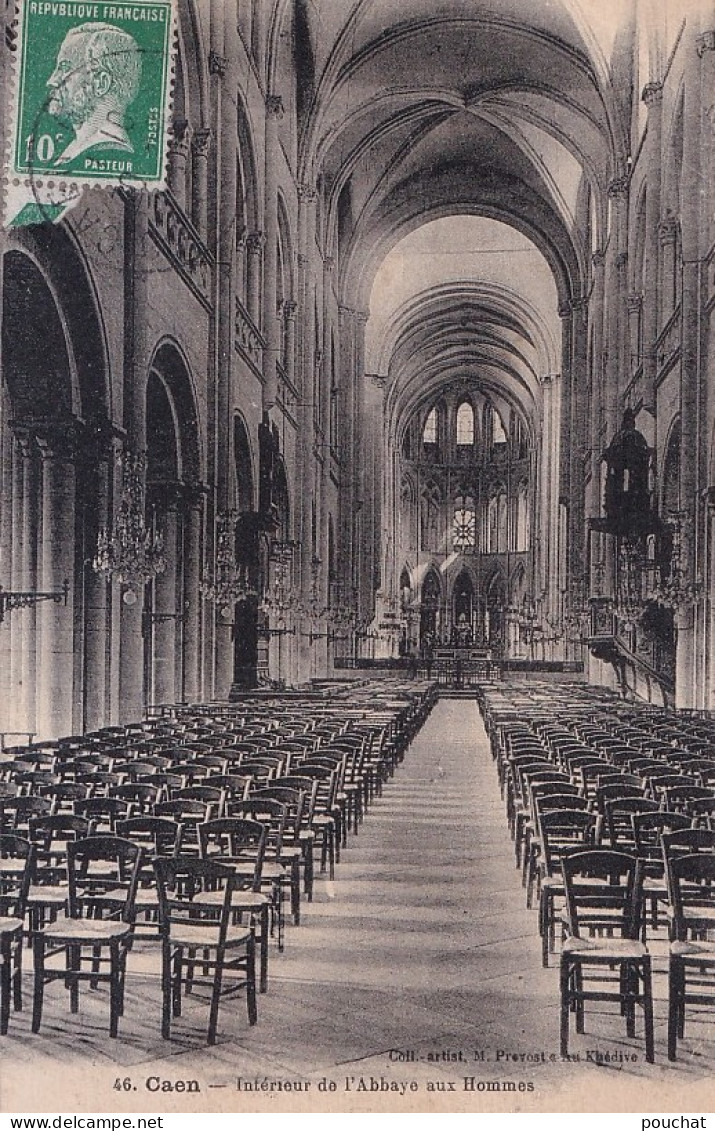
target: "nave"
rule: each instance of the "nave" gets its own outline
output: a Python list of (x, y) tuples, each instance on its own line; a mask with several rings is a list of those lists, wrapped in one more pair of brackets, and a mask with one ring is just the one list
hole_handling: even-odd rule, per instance
[[(582, 1061), (562, 1064), (558, 1056), (558, 974), (554, 964), (542, 970), (535, 910), (527, 912), (490, 746), (475, 702), (444, 699), (438, 702), (355, 837), (350, 837), (333, 881), (320, 877), (299, 928), (288, 927), (285, 953), (272, 955), (270, 991), (259, 998), (259, 1023), (249, 1031), (242, 1002), (221, 1008), (218, 1044), (211, 1050), (205, 1046), (206, 998), (190, 1003), (169, 1045), (160, 1038), (159, 958), (155, 944), (143, 943), (130, 955), (126, 1006), (118, 1041), (107, 1040), (105, 994), (83, 993), (79, 1018), (70, 1021), (62, 988), (48, 995), (41, 1033), (29, 1033), (29, 1010), (12, 1016), (9, 1034), (3, 1038), (2, 1106), (6, 1110), (50, 1110), (60, 1087), (67, 1107), (82, 1110), (185, 1110), (319, 1110), (331, 1104), (341, 1110), (373, 1110), (375, 1103), (424, 1111), (433, 1103), (444, 1109), (636, 1110), (648, 1102), (655, 1109), (660, 1089), (687, 1088), (687, 1106), (696, 1111), (714, 1049), (705, 1025), (696, 1022), (675, 1066), (665, 1059), (667, 943), (656, 959), (656, 1065), (645, 1065), (641, 1040), (628, 1040), (618, 1017), (589, 1010), (585, 1036), (572, 1039), (570, 1052)], [(146, 1092), (145, 1081), (199, 1080), (200, 1093), (178, 1097)], [(256, 1079), (301, 1085), (301, 1090), (236, 1094), (237, 1076), (250, 1085)], [(357, 1089), (361, 1082), (418, 1083), (416, 1098)], [(464, 1091), (465, 1076), (506, 1087), (533, 1082), (534, 1091)], [(583, 1062), (588, 1049), (637, 1058), (609, 1067)], [(455, 1082), (456, 1093), (428, 1096), (427, 1084)], [(321, 1078), (335, 1079), (340, 1092), (334, 1097), (316, 1090)], [(115, 1081), (129, 1078), (139, 1094), (112, 1090)], [(475, 1050), (483, 1051), (489, 1060), (468, 1062)], [(451, 1060), (461, 1050), (466, 1062)]]

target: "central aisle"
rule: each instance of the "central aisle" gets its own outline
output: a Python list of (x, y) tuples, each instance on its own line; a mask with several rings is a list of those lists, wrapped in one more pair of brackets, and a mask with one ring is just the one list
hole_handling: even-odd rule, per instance
[[(282, 1001), (292, 1001), (293, 1009), (282, 1008), (275, 1024), (261, 1024), (250, 1043), (253, 1054), (261, 1052), (262, 1071), (268, 1071), (264, 1056), (295, 1072), (311, 1074), (351, 1062), (398, 1079), (405, 1077), (404, 1063), (386, 1058), (391, 1050), (416, 1052), (417, 1057), (463, 1050), (527, 1051), (543, 1045), (551, 1019), (556, 1034), (555, 971), (542, 972), (534, 914), (526, 912), (489, 745), (476, 704), (468, 700), (441, 700), (433, 712), (340, 863), (335, 884), (319, 884), (320, 902), (306, 908), (305, 926), (290, 932), (285, 957), (272, 965)], [(412, 1076), (433, 1076), (437, 1063), (421, 1059), (412, 1064)], [(278, 1000), (269, 995), (261, 1015), (270, 1019)], [(453, 1074), (454, 1064), (441, 1059), (440, 1071)], [(504, 1061), (507, 1076), (514, 1072)]]

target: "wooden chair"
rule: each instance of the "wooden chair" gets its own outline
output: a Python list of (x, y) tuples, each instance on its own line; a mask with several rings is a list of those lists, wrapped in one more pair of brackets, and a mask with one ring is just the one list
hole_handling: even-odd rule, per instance
[(628, 1037), (635, 1037), (635, 1008), (642, 1005), (644, 1016), (646, 1059), (651, 1064), (654, 1060), (654, 1036), (651, 961), (647, 947), (640, 940), (640, 918), (642, 906), (642, 865), (635, 856), (610, 850), (592, 849), (564, 856), (561, 863), (566, 903), (568, 934), (563, 943), (560, 964), (560, 1046), (562, 1058), (568, 1056), (570, 1013), (575, 1013), (577, 1033), (584, 1033), (584, 1005), (586, 1001), (610, 1001), (618, 1003), (626, 1020)]
[[(222, 994), (240, 988), (246, 988), (249, 1025), (257, 1022), (254, 928), (232, 925), (232, 902), (237, 883), (235, 872), (229, 865), (206, 859), (182, 856), (174, 858), (157, 858), (154, 862), (160, 906), (159, 918), (162, 941), (162, 1038), (170, 1039), (172, 1018), (181, 1016), (183, 988), (189, 993), (197, 981), (209, 980), (211, 996), (208, 1029), (208, 1045), (216, 1043), (219, 1004)], [(225, 990), (223, 982), (225, 973), (237, 973), (240, 978)], [(204, 893), (211, 893), (211, 904), (207, 907), (196, 901)], [(202, 967), (203, 974), (197, 977), (196, 966)], [(222, 892), (222, 899), (216, 903), (216, 892)]]
[[(68, 883), (69, 892), (68, 915), (33, 933), (34, 989), (32, 1032), (38, 1032), (41, 1024), (45, 984), (59, 979), (69, 988), (71, 1013), (79, 1012), (79, 983), (87, 980), (93, 989), (100, 982), (108, 983), (110, 1002), (110, 1037), (117, 1037), (119, 1019), (123, 1011), (127, 955), (132, 941), (134, 905), (141, 850), (131, 842), (112, 835), (95, 836), (69, 843), (67, 849)], [(47, 961), (62, 955), (62, 961), (56, 966), (49, 966)]]
[(672, 938), (669, 961), (668, 1058), (672, 1061), (676, 1060), (678, 1039), (684, 1039), (686, 1009), (688, 1005), (715, 1006), (715, 944), (712, 940), (712, 933), (715, 928), (715, 854), (697, 853), (670, 857), (668, 885), (671, 894)]
[[(235, 872), (237, 884), (232, 900), (234, 922), (241, 922), (243, 916), (247, 915), (258, 923), (259, 981), (260, 992), (266, 992), (268, 984), (268, 944), (270, 932), (271, 896), (262, 890), (262, 876), (268, 832), (266, 825), (259, 821), (240, 817), (225, 817), (208, 821), (198, 826), (201, 856), (205, 859), (219, 860), (231, 866)], [(205, 906), (218, 906), (220, 893), (205, 892), (196, 897), (196, 903)]]
[(34, 862), (35, 847), (24, 837), (10, 833), (0, 835), (0, 1034), (6, 1034), (8, 1030), (11, 1002), (15, 1011), (22, 1010), (22, 949), (25, 908)]
[[(560, 863), (564, 856), (592, 843), (596, 822), (594, 814), (575, 808), (547, 809), (541, 813), (537, 807), (538, 832), (541, 850), (538, 872), (539, 890), (539, 928), (542, 944), (542, 963), (544, 967), (548, 966), (549, 954), (553, 951), (555, 943), (555, 914), (556, 900), (565, 897), (560, 871)], [(545, 798), (543, 803), (548, 805), (549, 798)], [(526, 891), (530, 902), (531, 893)]]
[(135, 914), (134, 939), (156, 940), (158, 936), (158, 924), (159, 906), (153, 861), (156, 856), (178, 856), (182, 847), (183, 827), (180, 822), (165, 816), (138, 815), (117, 822), (116, 834), (134, 844), (143, 852), (138, 873), (134, 908)]
[(44, 926), (46, 922), (55, 920), (60, 912), (65, 912), (70, 894), (67, 880), (67, 847), (69, 842), (85, 838), (91, 833), (90, 822), (85, 818), (71, 813), (56, 813), (45, 817), (32, 818), (29, 823), (29, 838), (35, 846), (35, 859), (32, 879), (27, 898), (30, 935)]

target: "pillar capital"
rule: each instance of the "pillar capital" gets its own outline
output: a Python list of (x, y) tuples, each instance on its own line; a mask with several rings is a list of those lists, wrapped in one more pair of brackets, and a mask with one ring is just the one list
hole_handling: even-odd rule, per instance
[(256, 231), (247, 234), (245, 238), (246, 246), (248, 254), (256, 256), (260, 255), (265, 245), (265, 237), (262, 231)]
[(677, 233), (677, 219), (673, 216), (668, 216), (658, 223), (658, 232), (660, 241), (662, 245), (670, 244), (675, 242)]
[(715, 51), (715, 29), (711, 29), (699, 34), (696, 38), (696, 48), (699, 59), (708, 51)]
[(286, 321), (295, 319), (297, 311), (297, 303), (293, 300), (289, 299), (284, 301), (282, 304), (282, 310), (283, 316)]
[(48, 420), (26, 420), (11, 421), (11, 429), (23, 455), (29, 455), (33, 452), (39, 453), (42, 459), (55, 459), (73, 462), (82, 452), (90, 438), (84, 428), (74, 420), (53, 422)]
[(318, 195), (315, 187), (307, 183), (302, 182), (298, 184), (297, 189), (298, 198), (300, 202), (309, 205), (317, 204)]
[(558, 316), (562, 319), (566, 319), (571, 317), (573, 312), (570, 299), (565, 301), (559, 302), (558, 309)]
[(226, 74), (227, 66), (227, 59), (214, 50), (209, 52), (208, 61), (210, 74), (222, 77)]
[(330, 256), (326, 256), (323, 261), (324, 270), (331, 273), (335, 265), (335, 261), (334, 257)]
[(592, 256), (592, 262), (594, 269), (600, 269), (604, 267), (605, 261), (605, 252), (601, 249), (597, 249)]
[(280, 121), (284, 115), (284, 103), (282, 97), (276, 94), (269, 94), (266, 98), (266, 112), (268, 117)]
[(66, 435), (48, 431), (44, 432), (37, 432), (35, 436), (35, 442), (42, 461), (57, 460), (66, 462), (73, 461), (77, 454), (77, 438), (71, 431)]
[(639, 312), (642, 306), (643, 298), (642, 294), (639, 292), (632, 292), (628, 294), (627, 303), (629, 312)]
[(628, 260), (628, 251), (621, 251), (616, 255), (615, 260), (615, 264), (618, 270), (623, 270), (627, 266)]
[(207, 127), (195, 131), (191, 140), (191, 146), (194, 156), (200, 158), (207, 158), (211, 139), (211, 129)]
[(658, 81), (650, 81), (645, 84), (641, 95), (641, 99), (649, 109), (661, 103), (662, 99), (662, 83)]
[(609, 182), (607, 191), (609, 199), (619, 201), (623, 201), (628, 194), (629, 184), (629, 176), (620, 176), (614, 178)]
[(190, 138), (190, 129), (189, 122), (185, 119), (174, 119), (169, 135), (168, 144), (169, 154), (175, 154), (186, 155), (188, 151)]

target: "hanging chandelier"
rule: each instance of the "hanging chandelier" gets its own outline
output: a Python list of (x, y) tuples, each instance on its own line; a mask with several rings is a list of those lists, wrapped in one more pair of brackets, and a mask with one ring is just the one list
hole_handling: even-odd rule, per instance
[(692, 523), (688, 511), (682, 510), (675, 513), (664, 524), (669, 531), (673, 542), (667, 576), (661, 576), (649, 590), (649, 599), (663, 607), (677, 612), (682, 611), (697, 603), (702, 593), (703, 584), (701, 579), (689, 580), (684, 560), (684, 540), (690, 536)]
[(207, 600), (214, 603), (222, 616), (227, 615), (235, 604), (258, 596), (258, 589), (251, 583), (249, 565), (237, 562), (235, 550), (235, 524), (237, 516), (235, 512), (222, 512), (217, 515), (216, 551), (212, 580), (204, 579), (200, 585), (201, 595)]
[(121, 471), (121, 492), (118, 510), (111, 532), (105, 527), (99, 529), (96, 553), (92, 561), (92, 568), (109, 582), (116, 580), (126, 587), (122, 600), (129, 605), (134, 604), (144, 585), (165, 571), (166, 563), (162, 534), (152, 526), (147, 527), (145, 513), (146, 454), (125, 450), (117, 454), (117, 464)]
[(615, 610), (617, 617), (624, 623), (625, 627), (634, 627), (640, 620), (644, 612), (643, 583), (645, 568), (645, 555), (641, 538), (622, 538), (619, 549), (619, 567), (616, 605)]
[(300, 543), (289, 540), (285, 541), (273, 540), (270, 545), (269, 558), (270, 581), (258, 610), (266, 617), (266, 622), (261, 631), (265, 637), (275, 636), (296, 635), (296, 627), (287, 628), (287, 621), (291, 614), (300, 615), (299, 605), (293, 583), (293, 566), (294, 554)]
[(587, 642), (590, 636), (591, 608), (588, 593), (588, 583), (585, 574), (577, 574), (572, 580), (568, 610), (564, 617), (564, 626), (566, 630), (568, 640), (572, 643), (583, 644)]

